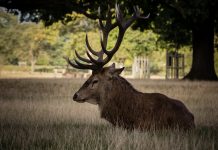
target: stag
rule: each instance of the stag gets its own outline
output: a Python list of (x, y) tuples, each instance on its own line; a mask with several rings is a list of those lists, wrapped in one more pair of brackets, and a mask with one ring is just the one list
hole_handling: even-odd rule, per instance
[[(124, 18), (119, 6), (120, 5), (115, 5), (115, 22), (112, 24), (112, 12), (108, 11), (105, 23), (99, 17), (99, 25), (101, 33), (101, 50), (97, 51), (92, 48), (89, 43), (87, 33), (85, 42), (87, 47), (86, 55), (87, 53), (87, 58), (82, 57), (75, 51), (77, 58), (73, 61), (67, 58), (68, 63), (73, 67), (79, 69), (92, 69), (92, 74), (77, 92), (73, 95), (73, 100), (80, 103), (88, 102), (89, 103), (98, 105), (101, 113), (101, 117), (107, 120), (114, 125), (122, 127), (126, 129), (138, 129), (143, 130), (156, 129), (177, 128), (186, 130), (195, 127), (194, 121), (194, 117), (182, 102), (168, 97), (159, 93), (143, 93), (136, 90), (127, 80), (120, 76), (120, 75), (124, 68), (115, 68), (115, 63), (108, 67), (103, 67), (109, 62), (120, 47), (124, 34), (127, 29), (136, 19), (140, 18), (145, 19), (150, 16), (144, 17), (140, 15), (140, 11), (138, 7), (134, 7), (134, 14), (128, 19)], [(119, 28), (117, 40), (114, 47), (111, 50), (107, 50), (107, 43), (109, 32), (117, 27)]]

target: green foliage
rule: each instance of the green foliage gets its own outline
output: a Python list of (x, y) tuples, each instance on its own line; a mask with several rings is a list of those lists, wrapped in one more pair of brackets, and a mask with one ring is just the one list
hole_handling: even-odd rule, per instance
[(50, 55), (49, 57), (48, 53), (44, 52), (43, 52), (39, 53), (39, 54), (36, 64), (39, 65), (49, 65), (50, 59)]
[[(36, 24), (34, 23), (19, 23), (16, 16), (4, 13), (0, 13), (0, 24), (6, 24), (0, 30), (1, 35), (0, 42), (0, 53), (2, 64), (16, 64), (20, 61), (27, 61), (30, 65), (31, 57), (31, 49), (37, 65), (54, 65), (52, 66), (66, 65), (66, 62), (63, 58), (63, 56), (68, 56), (71, 58), (75, 57), (74, 51), (77, 50), (79, 54), (84, 55), (86, 50), (85, 41), (85, 32), (87, 32), (90, 44), (95, 50), (100, 50), (100, 35), (97, 29), (97, 22), (86, 18), (84, 16), (73, 13), (75, 20), (69, 22), (64, 25), (60, 22), (55, 23), (51, 26), (45, 28), (41, 23)], [(142, 32), (129, 28), (126, 33), (123, 41), (119, 50), (114, 56), (112, 61), (117, 61), (120, 59), (125, 59), (125, 67), (131, 67), (134, 56), (145, 55), (150, 59), (151, 71), (153, 73), (164, 74), (165, 64), (165, 49), (174, 50), (174, 45), (167, 43), (160, 39), (160, 35), (155, 33), (150, 30), (145, 30)], [(186, 54), (186, 73), (190, 70), (191, 60), (190, 46), (187, 47), (181, 47), (180, 52)], [(110, 33), (108, 42), (107, 49), (112, 49), (117, 39), (118, 28), (116, 28)], [(215, 54), (215, 62), (217, 62), (217, 54)], [(8, 18), (7, 24), (3, 20)], [(218, 69), (217, 63), (215, 65)]]
[[(19, 42), (17, 40), (20, 36), (19, 37), (20, 33), (19, 30), (14, 30), (18, 28), (17, 25), (18, 20), (16, 16), (10, 15), (6, 13), (0, 13), (0, 26), (1, 24), (0, 33), (0, 53), (2, 56), (3, 57), (4, 55), (4, 60), (3, 64), (12, 63), (16, 63), (16, 56), (15, 51), (20, 48)], [(17, 47), (13, 47), (14, 43), (16, 46)], [(14, 51), (9, 51), (12, 49), (14, 49)]]
[(35, 72), (42, 72), (53, 73), (54, 72), (53, 68), (47, 67), (43, 67), (41, 68), (37, 68), (36, 67)]
[(158, 50), (158, 46), (157, 48), (156, 43), (158, 39), (158, 35), (153, 33), (151, 30), (147, 30), (143, 32), (138, 31), (134, 31), (131, 29), (127, 32), (125, 41), (123, 45), (124, 49), (125, 49), (130, 53), (132, 57), (135, 56), (144, 55), (142, 54), (147, 54), (152, 51)]
[[(0, 41), (0, 51), (2, 56), (4, 56), (4, 64), (18, 64), (18, 61), (26, 61), (30, 62), (32, 58), (33, 59), (37, 59), (40, 51), (44, 50), (45, 46), (48, 44), (46, 40), (45, 42), (45, 37), (44, 28), (42, 24), (28, 23), (24, 23), (20, 24), (18, 21), (17, 17), (14, 16), (3, 12), (1, 12), (0, 15), (0, 24), (1, 24), (6, 25), (0, 28), (0, 32), (1, 36)], [(6, 24), (7, 21), (7, 25), (4, 24)]]

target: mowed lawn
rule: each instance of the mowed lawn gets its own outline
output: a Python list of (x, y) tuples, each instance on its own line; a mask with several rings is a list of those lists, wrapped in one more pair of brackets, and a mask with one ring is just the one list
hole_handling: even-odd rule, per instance
[(0, 79), (0, 150), (12, 149), (16, 150), (25, 149), (29, 150), (34, 149), (43, 149), (60, 150), (64, 149), (95, 150), (107, 149), (112, 150), (162, 150), (192, 150), (196, 149), (209, 150), (218, 150), (218, 82), (202, 82), (147, 80), (129, 80), (137, 90), (144, 92), (157, 92), (165, 94), (170, 97), (182, 100), (185, 104), (195, 116), (196, 129), (186, 132), (176, 130), (152, 131), (147, 131), (141, 132), (137, 130), (131, 131), (127, 131), (121, 128), (111, 126), (108, 122), (100, 118), (99, 112), (97, 106), (85, 103), (82, 104), (73, 102), (72, 97), (74, 93), (82, 84), (85, 81), (81, 79)]

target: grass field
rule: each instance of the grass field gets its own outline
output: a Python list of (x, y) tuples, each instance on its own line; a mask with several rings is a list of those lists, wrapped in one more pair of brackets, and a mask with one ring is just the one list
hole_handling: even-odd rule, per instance
[(70, 149), (88, 149), (93, 150), (97, 149), (122, 150), (183, 150), (191, 150), (195, 149), (206, 150), (214, 150), (218, 149), (218, 82), (212, 82), (165, 81), (159, 80), (154, 81), (150, 80), (129, 80), (138, 90), (145, 92), (159, 92), (174, 98), (181, 99), (187, 106), (195, 116), (195, 122), (197, 126), (193, 131), (188, 132), (164, 130), (165, 131), (149, 131), (141, 132), (136, 130), (131, 132), (123, 129), (111, 126), (108, 122), (100, 118), (97, 106), (89, 104), (80, 104), (72, 101), (72, 94), (80, 87), (84, 80), (78, 79), (0, 79), (0, 150), (11, 149), (17, 150), (22, 149), (49, 149), (53, 150)]

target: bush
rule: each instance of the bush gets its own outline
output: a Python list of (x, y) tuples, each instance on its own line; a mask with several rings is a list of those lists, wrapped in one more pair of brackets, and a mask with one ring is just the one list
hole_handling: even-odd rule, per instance
[(41, 68), (37, 68), (36, 67), (35, 72), (40, 72), (53, 73), (53, 68), (43, 67)]
[(1, 69), (7, 71), (22, 71), (26, 72), (30, 71), (30, 66), (25, 66), (11, 65), (4, 65), (4, 67), (3, 65)]
[(157, 74), (161, 72), (162, 71), (157, 64), (153, 64), (153, 62), (150, 66), (150, 73), (153, 74)]

